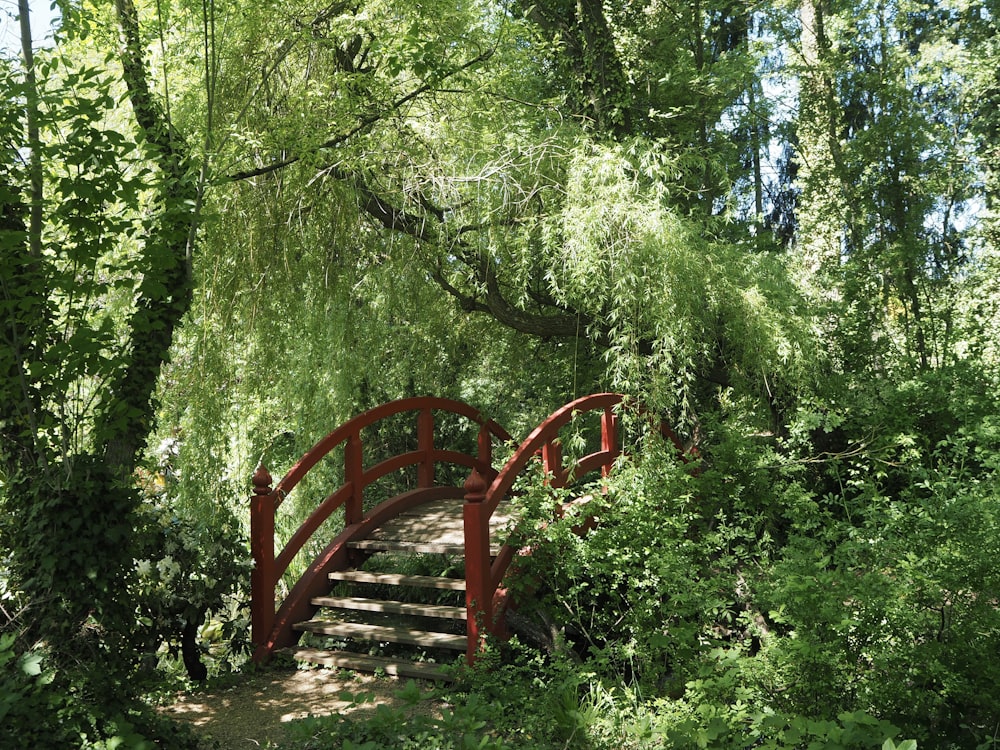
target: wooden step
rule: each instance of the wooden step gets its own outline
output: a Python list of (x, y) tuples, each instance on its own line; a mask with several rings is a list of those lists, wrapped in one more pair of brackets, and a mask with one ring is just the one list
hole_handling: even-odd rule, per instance
[(465, 607), (370, 599), (359, 597), (339, 597), (323, 596), (311, 599), (314, 605), (329, 608), (408, 615), (447, 619), (466, 620), (467, 612)]
[(338, 581), (429, 588), (462, 591), (466, 590), (466, 583), (464, 579), (450, 578), (434, 576), (408, 575), (389, 573), (375, 573), (364, 571), (346, 570), (329, 573), (330, 581)]
[[(403, 552), (417, 554), (439, 554), (460, 556), (464, 554), (464, 545), (438, 542), (422, 542), (381, 539), (364, 539), (347, 543), (348, 548), (376, 552)], [(499, 554), (500, 545), (491, 545), (490, 554), (494, 557)]]
[(360, 640), (394, 642), (436, 648), (444, 648), (465, 651), (468, 639), (465, 635), (416, 630), (400, 626), (381, 625), (313, 619), (293, 625), (293, 629), (299, 631)]
[(297, 647), (279, 650), (299, 661), (322, 666), (348, 669), (364, 672), (382, 672), (388, 675), (438, 681), (449, 681), (454, 678), (444, 672), (439, 665), (426, 662), (415, 662), (404, 659), (346, 652)]

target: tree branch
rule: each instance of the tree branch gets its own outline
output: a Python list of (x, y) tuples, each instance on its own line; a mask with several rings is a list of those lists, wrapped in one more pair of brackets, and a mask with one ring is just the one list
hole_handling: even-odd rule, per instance
[[(436, 90), (436, 84), (425, 83), (392, 102), (387, 109), (377, 114), (362, 118), (356, 126), (323, 142), (306, 153), (310, 154), (337, 147), (356, 135), (364, 131), (424, 93)], [(228, 175), (225, 179), (229, 181), (239, 181), (275, 172), (299, 162), (305, 154), (300, 154), (256, 168)], [(495, 50), (491, 48), (464, 63), (447, 74), (445, 78), (451, 77), (489, 59)]]
[(483, 260), (480, 271), (481, 277), (485, 277), (486, 295), (486, 305), (491, 315), (505, 325), (523, 333), (544, 337), (574, 338), (583, 330), (590, 326), (591, 320), (580, 313), (565, 312), (560, 314), (546, 314), (530, 313), (509, 303), (500, 290), (494, 262), (483, 254)]

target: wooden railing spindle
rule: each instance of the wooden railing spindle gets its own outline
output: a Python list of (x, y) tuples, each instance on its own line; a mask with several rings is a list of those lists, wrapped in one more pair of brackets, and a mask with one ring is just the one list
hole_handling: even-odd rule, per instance
[[(612, 457), (617, 457), (620, 452), (618, 445), (617, 424), (617, 417), (612, 407), (606, 407), (601, 417), (602, 451), (609, 453)], [(611, 467), (611, 462), (603, 464), (601, 468), (602, 477), (606, 477)]]
[(363, 473), (363, 453), (360, 432), (355, 432), (349, 436), (344, 448), (345, 474), (345, 482), (350, 484), (352, 488), (349, 496), (345, 504), (345, 526), (359, 523), (363, 516), (363, 492), (364, 488)]
[(492, 436), (487, 423), (480, 426), (477, 437), (478, 459), (483, 463), (492, 467)]
[(426, 488), (434, 485), (434, 425), (433, 414), (430, 408), (419, 411), (418, 422), (418, 451), (424, 455), (418, 466), (418, 486)]
[(552, 487), (559, 488), (565, 485), (566, 477), (563, 468), (561, 444), (557, 435), (544, 444), (542, 449), (543, 469), (546, 476), (546, 482), (550, 482)]

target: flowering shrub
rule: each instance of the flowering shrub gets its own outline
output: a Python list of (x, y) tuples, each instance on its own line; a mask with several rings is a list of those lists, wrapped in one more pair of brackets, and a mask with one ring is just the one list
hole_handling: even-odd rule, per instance
[(213, 650), (219, 670), (227, 670), (248, 651), (247, 627), (249, 620), (246, 610), (244, 593), (252, 563), (234, 517), (220, 518), (211, 523), (201, 523), (183, 516), (160, 496), (140, 508), (137, 532), (135, 590), (137, 634), (147, 667), (155, 667), (164, 654), (182, 657), (188, 676), (196, 680), (206, 679), (208, 670), (201, 660), (211, 642), (222, 646)]

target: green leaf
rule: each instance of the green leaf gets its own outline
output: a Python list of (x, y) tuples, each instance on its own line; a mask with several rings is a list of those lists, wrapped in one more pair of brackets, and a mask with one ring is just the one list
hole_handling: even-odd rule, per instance
[(20, 662), (20, 666), (25, 675), (35, 677), (41, 674), (42, 670), (42, 655), (32, 652), (21, 657)]

